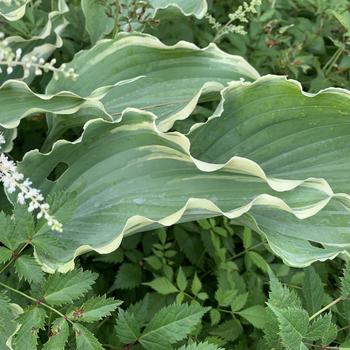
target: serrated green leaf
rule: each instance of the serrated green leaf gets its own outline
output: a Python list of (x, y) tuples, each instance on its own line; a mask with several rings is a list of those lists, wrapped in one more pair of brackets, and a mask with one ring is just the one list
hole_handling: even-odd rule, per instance
[(248, 249), (252, 244), (252, 234), (251, 230), (247, 227), (244, 228), (242, 239), (244, 248), (244, 249)]
[(138, 341), (147, 349), (158, 350), (164, 350), (169, 349), (170, 345), (175, 343), (183, 339), (192, 332), (194, 328), (200, 321), (202, 317), (209, 309), (196, 305), (180, 304), (182, 305), (174, 304), (166, 307), (157, 312), (151, 321), (147, 326)]
[(263, 329), (265, 325), (267, 320), (266, 309), (261, 305), (254, 305), (236, 313), (245, 319), (252, 324), (255, 328), (262, 329)]
[(119, 306), (123, 303), (122, 302), (113, 298), (106, 298), (106, 296), (100, 296), (91, 298), (87, 301), (80, 307), (76, 308), (70, 312), (67, 316), (74, 321), (85, 322), (92, 322), (97, 321), (107, 316), (111, 315), (111, 312), (115, 310)]
[(286, 350), (308, 350), (307, 346), (302, 342), (307, 333), (309, 325), (309, 318), (308, 314), (305, 310), (291, 307), (281, 309), (277, 308), (270, 304), (267, 306), (271, 309), (278, 319), (280, 330), (279, 335), (280, 333), (281, 340)]
[(31, 215), (27, 211), (20, 207), (16, 207), (13, 213), (13, 216), (6, 215), (4, 212), (0, 212), (0, 222), (1, 232), (0, 241), (8, 248), (14, 251), (19, 247), (21, 243), (25, 242), (27, 237), (27, 232), (29, 236), (33, 230), (33, 219)]
[(133, 313), (128, 311), (120, 310), (117, 317), (116, 326), (116, 333), (119, 339), (123, 344), (127, 344), (134, 343), (139, 337), (141, 333), (139, 324)]
[(186, 276), (183, 271), (180, 265), (176, 279), (176, 284), (180, 291), (185, 291), (187, 287), (188, 282)]
[(343, 270), (343, 275), (340, 279), (340, 292), (341, 296), (345, 298), (349, 296), (350, 294), (350, 262), (348, 259)]
[(332, 317), (331, 313), (327, 313), (329, 314), (319, 316), (319, 317), (314, 320), (310, 325), (308, 332), (306, 336), (307, 339), (313, 341), (319, 340), (327, 333), (332, 321)]
[(222, 350), (224, 349), (213, 344), (209, 344), (208, 342), (204, 342), (202, 343), (194, 343), (186, 346), (186, 344), (177, 350)]
[(199, 278), (198, 277), (196, 272), (195, 275), (194, 275), (191, 287), (191, 290), (194, 295), (196, 295), (200, 292), (202, 288), (202, 284)]
[(243, 328), (240, 322), (235, 318), (232, 319), (224, 322), (220, 324), (212, 330), (211, 329), (210, 334), (217, 336), (227, 341), (235, 341), (243, 332)]
[(5, 247), (0, 247), (0, 264), (3, 264), (10, 260), (12, 256), (12, 251), (9, 249)]
[(150, 300), (148, 292), (144, 297), (143, 299), (136, 303), (131, 305), (127, 308), (128, 313), (133, 314), (138, 323), (141, 327), (148, 321), (149, 321), (151, 317), (150, 312)]
[(142, 280), (142, 272), (141, 267), (135, 264), (129, 263), (123, 263), (120, 267), (117, 273), (116, 279), (113, 285), (112, 290), (117, 289), (132, 289), (137, 287), (141, 284)]
[(49, 335), (49, 339), (44, 345), (42, 350), (64, 350), (69, 336), (69, 328), (68, 324), (66, 320), (62, 318), (58, 318), (53, 322)]
[(333, 323), (332, 322), (329, 326), (329, 327), (322, 337), (322, 345), (324, 345), (326, 346), (333, 342), (336, 338), (337, 336), (338, 330), (337, 326)]
[(244, 293), (236, 295), (233, 302), (232, 302), (230, 306), (231, 306), (231, 310), (234, 312), (241, 310), (243, 308), (247, 301), (249, 293), (247, 292), (248, 293)]
[(8, 349), (6, 343), (12, 334), (13, 335), (15, 332), (17, 327), (17, 323), (15, 320), (19, 314), (23, 311), (18, 305), (9, 303), (9, 299), (3, 294), (0, 294), (0, 349)]
[(341, 344), (339, 348), (339, 350), (350, 350), (350, 341), (346, 341), (346, 342)]
[(256, 266), (263, 272), (266, 273), (267, 271), (267, 267), (268, 265), (264, 258), (258, 253), (253, 251), (250, 251), (246, 253), (246, 257)]
[(84, 271), (80, 269), (76, 269), (64, 274), (57, 273), (50, 275), (44, 284), (42, 289), (45, 302), (51, 305), (61, 305), (72, 302), (82, 296), (88, 291), (89, 291), (97, 278), (97, 274), (93, 273), (89, 271)]
[(14, 341), (16, 349), (36, 350), (38, 343), (38, 334), (39, 330), (44, 328), (47, 315), (44, 309), (40, 307), (34, 307), (24, 311), (25, 312), (16, 320), (21, 326), (15, 336)]
[(270, 304), (278, 308), (283, 308), (287, 306), (292, 307), (301, 308), (301, 301), (297, 294), (292, 290), (283, 285), (277, 278), (274, 274), (271, 269), (268, 269), (270, 280), (269, 304)]
[(231, 305), (234, 303), (236, 296), (237, 298), (238, 291), (234, 289), (231, 290), (227, 289), (219, 288), (215, 293), (215, 298), (220, 306), (226, 307)]
[(322, 308), (325, 295), (323, 284), (319, 276), (316, 272), (312, 266), (305, 269), (305, 276), (302, 290), (306, 308), (310, 315), (312, 315)]
[(75, 323), (74, 326), (77, 350), (103, 350), (103, 348), (101, 344), (91, 331), (90, 332), (87, 328), (82, 325), (78, 323)]
[(150, 282), (144, 283), (143, 284), (148, 286), (150, 287), (159, 293), (163, 295), (165, 295), (179, 292), (179, 291), (167, 278), (163, 277), (159, 277)]
[(210, 314), (211, 325), (213, 326), (216, 325), (220, 322), (221, 318), (221, 316), (220, 312), (216, 309), (211, 309), (209, 314)]
[(36, 260), (32, 256), (26, 255), (20, 255), (15, 261), (15, 268), (16, 272), (18, 275), (20, 280), (23, 279), (29, 282), (30, 283), (32, 282), (39, 283), (43, 280), (44, 276), (43, 272), (40, 266)]

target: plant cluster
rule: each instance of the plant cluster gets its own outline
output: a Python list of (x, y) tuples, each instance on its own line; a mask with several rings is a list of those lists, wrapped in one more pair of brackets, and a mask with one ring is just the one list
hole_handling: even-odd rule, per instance
[(249, 1), (209, 0), (0, 0), (0, 269), (0, 350), (15, 350), (109, 350), (247, 350), (313, 350), (350, 349), (350, 201), (349, 112), (350, 108), (349, 73), (350, 1), (306, 0), (253, 0)]

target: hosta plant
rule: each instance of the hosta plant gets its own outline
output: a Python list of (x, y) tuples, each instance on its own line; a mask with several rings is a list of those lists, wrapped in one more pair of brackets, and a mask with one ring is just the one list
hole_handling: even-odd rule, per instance
[[(288, 266), (301, 268), (339, 256), (347, 260), (350, 245), (349, 124), (350, 92), (341, 88), (329, 88), (310, 94), (298, 81), (274, 74), (262, 75), (245, 58), (224, 51), (216, 45), (234, 35), (245, 35), (249, 16), (261, 16), (261, 1), (244, 2), (229, 14), (227, 22), (221, 23), (209, 13), (207, 0), (128, 0), (70, 1), (0, 0), (0, 121), (1, 131), (0, 180), (2, 184), (0, 224), (0, 287), (0, 345), (5, 349), (171, 349), (219, 349), (242, 336), (244, 322), (266, 332), (266, 337), (253, 346), (280, 349), (306, 349), (310, 346), (327, 348), (337, 337), (331, 313), (323, 313), (335, 305), (348, 299), (348, 264), (341, 282), (341, 299), (327, 304), (326, 296), (305, 296), (305, 304), (279, 282), (269, 264), (277, 255)], [(203, 21), (217, 34), (206, 48), (184, 40), (170, 46), (151, 34), (162, 20), (180, 17), (189, 21)], [(247, 271), (253, 266), (270, 275), (271, 291), (266, 310), (262, 302), (249, 299), (248, 284), (235, 281), (241, 266), (229, 260), (235, 231), (242, 240)], [(108, 288), (92, 287), (99, 275), (81, 267), (77, 257), (87, 253), (97, 261), (118, 263), (124, 238), (138, 243), (125, 256), (126, 261), (119, 268), (115, 282)], [(174, 266), (174, 252), (163, 228), (174, 226), (174, 239), (187, 259), (201, 271), (205, 266), (196, 255), (199, 248), (212, 265), (217, 284), (216, 291), (203, 286), (196, 270)], [(136, 287), (147, 288), (169, 298), (155, 306), (154, 294), (145, 294), (142, 300), (129, 300), (123, 309), (120, 300), (103, 294)], [(260, 235), (260, 244), (270, 251), (268, 260), (252, 249), (252, 231)], [(305, 270), (305, 281), (319, 289), (322, 282), (311, 266)], [(333, 14), (343, 24), (347, 18), (341, 5)], [(96, 335), (101, 330), (115, 334), (101, 342)], [(141, 239), (146, 259), (132, 251), (141, 243)], [(146, 231), (157, 232), (160, 242), (155, 241)], [(192, 237), (200, 225), (201, 240)], [(209, 298), (215, 298), (216, 308), (206, 304)], [(215, 217), (221, 217), (222, 226), (216, 224)], [(99, 270), (87, 259), (89, 268)], [(345, 344), (348, 339), (342, 336), (338, 341)], [(227, 335), (233, 327), (237, 335)]]

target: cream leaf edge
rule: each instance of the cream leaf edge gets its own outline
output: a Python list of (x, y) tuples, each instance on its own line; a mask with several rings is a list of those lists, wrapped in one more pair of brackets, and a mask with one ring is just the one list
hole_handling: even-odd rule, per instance
[[(255, 205), (267, 205), (290, 213), (301, 220), (312, 216), (316, 214), (320, 211), (333, 199), (340, 200), (345, 207), (350, 211), (350, 195), (343, 193), (334, 193), (332, 189), (326, 180), (321, 178), (309, 178), (302, 180), (288, 180), (272, 178), (268, 177), (260, 166), (255, 162), (250, 159), (236, 156), (222, 164), (214, 164), (201, 161), (193, 157), (190, 152), (191, 145), (187, 136), (177, 132), (165, 133), (160, 131), (156, 123), (157, 117), (152, 113), (132, 108), (128, 108), (122, 113), (121, 120), (130, 112), (137, 113), (148, 116), (152, 119), (152, 123), (142, 123), (131, 125), (134, 129), (136, 125), (146, 126), (158, 136), (170, 141), (180, 147), (186, 155), (201, 172), (214, 172), (221, 169), (226, 169), (257, 177), (264, 181), (274, 190), (278, 192), (283, 192), (290, 191), (298, 187), (303, 186), (319, 190), (325, 194), (326, 198), (305, 207), (294, 209), (289, 206), (285, 201), (277, 197), (266, 194), (261, 194), (257, 196), (247, 204), (235, 209), (225, 212), (208, 199), (189, 197), (183, 207), (166, 217), (156, 220), (152, 220), (143, 216), (136, 215), (129, 218), (121, 231), (116, 233), (116, 238), (107, 244), (99, 247), (93, 247), (90, 245), (82, 245), (75, 250), (74, 257), (68, 262), (58, 265), (54, 268), (41, 261), (34, 250), (34, 254), (37, 260), (45, 271), (51, 273), (55, 271), (66, 272), (74, 268), (74, 261), (77, 256), (89, 251), (94, 251), (100, 254), (107, 254), (117, 249), (120, 245), (123, 237), (132, 234), (135, 230), (140, 231), (150, 225), (170, 226), (177, 223), (190, 209), (198, 209), (205, 210), (211, 213), (210, 217), (219, 215), (227, 217), (231, 219), (237, 218), (248, 212)], [(79, 144), (84, 138), (85, 134), (89, 127), (96, 123), (103, 123), (114, 124), (117, 128), (119, 122), (107, 121), (101, 118), (87, 121), (84, 127), (84, 130), (80, 138), (72, 142), (60, 140), (53, 145), (52, 150), (48, 153), (43, 154), (36, 150), (28, 152), (23, 159), (37, 155), (50, 156), (58, 147), (68, 144)], [(127, 130), (127, 125), (121, 127)]]
[[(153, 49), (168, 50), (185, 49), (197, 52), (210, 53), (220, 56), (225, 60), (232, 61), (232, 65), (236, 65), (238, 68), (242, 68), (242, 74), (249, 76), (254, 80), (260, 77), (259, 73), (242, 57), (238, 55), (232, 55), (227, 53), (222, 50), (215, 44), (211, 43), (204, 48), (200, 48), (194, 44), (186, 41), (180, 41), (173, 45), (167, 45), (163, 43), (157, 38), (149, 34), (137, 33), (132, 34), (120, 33), (116, 39), (103, 39), (97, 42), (93, 49), (98, 51), (98, 47), (107, 43), (111, 43), (110, 47), (99, 54), (106, 56), (130, 46), (139, 46)], [(211, 92), (219, 92), (226, 87), (221, 83), (208, 80), (189, 98), (187, 104), (178, 111), (166, 118), (159, 121), (159, 127), (161, 131), (168, 131), (174, 124), (178, 120), (183, 120), (189, 117), (190, 113), (194, 110), (201, 96)], [(80, 50), (76, 55), (71, 62), (66, 65), (70, 66), (75, 64), (75, 60), (79, 60), (81, 56), (86, 54), (92, 49)], [(110, 120), (120, 121), (120, 117), (115, 118), (112, 113), (108, 113), (104, 107), (104, 111)], [(82, 72), (88, 69), (94, 63), (90, 61), (89, 64), (85, 64), (83, 70), (75, 66), (78, 71)], [(50, 92), (50, 84), (55, 83), (51, 81), (47, 87)]]
[(208, 10), (208, 5), (206, 0), (195, 0), (200, 3), (199, 7), (200, 7), (199, 11), (194, 12), (194, 11), (187, 12), (177, 3), (171, 1), (170, 0), (168, 4), (159, 6), (160, 5), (153, 5), (151, 0), (151, 5), (155, 7), (155, 12), (152, 18), (156, 17), (158, 10), (163, 9), (167, 9), (172, 7), (176, 8), (185, 16), (194, 16), (198, 19), (202, 19), (204, 17)]
[(4, 109), (0, 112), (0, 126), (9, 129), (16, 128), (22, 119), (34, 113), (58, 113), (64, 115), (72, 114), (77, 112), (82, 108), (87, 108), (92, 107), (97, 109), (108, 119), (113, 120), (105, 110), (103, 105), (100, 101), (109, 91), (115, 87), (130, 83), (144, 77), (140, 76), (138, 77), (117, 82), (117, 84), (100, 87), (93, 91), (89, 96), (85, 97), (79, 96), (79, 95), (69, 91), (63, 91), (53, 94), (42, 94), (33, 92), (24, 81), (10, 79), (4, 82), (0, 87), (0, 97), (4, 89), (13, 89), (30, 97), (35, 97), (43, 101), (49, 101), (54, 99), (57, 97), (64, 97), (71, 98), (73, 103), (74, 99), (81, 102), (76, 106), (68, 108), (51, 108), (34, 107), (28, 108), (22, 113), (14, 118), (11, 118), (9, 121), (1, 122), (1, 116), (7, 113)]
[(9, 12), (5, 12), (4, 10), (1, 11), (0, 9), (0, 15), (2, 16), (9, 21), (14, 21), (18, 20), (24, 16), (25, 15), (26, 7), (29, 2), (29, 0), (25, 0), (25, 2), (21, 5), (18, 7), (8, 11)]
[(221, 98), (220, 102), (216, 110), (211, 117), (210, 117), (204, 122), (194, 124), (186, 135), (190, 136), (191, 133), (198, 128), (209, 123), (213, 119), (219, 118), (223, 113), (225, 109), (226, 95), (230, 93), (230, 91), (239, 88), (251, 88), (262, 83), (269, 82), (281, 82), (288, 83), (295, 86), (298, 90), (301, 95), (311, 98), (315, 97), (319, 95), (331, 93), (343, 95), (349, 98), (350, 102), (350, 91), (346, 89), (340, 88), (331, 87), (319, 90), (318, 92), (314, 93), (305, 92), (300, 82), (293, 79), (289, 79), (285, 76), (269, 74), (267, 75), (261, 76), (252, 82), (244, 81), (233, 81), (229, 82), (227, 86), (220, 92)]

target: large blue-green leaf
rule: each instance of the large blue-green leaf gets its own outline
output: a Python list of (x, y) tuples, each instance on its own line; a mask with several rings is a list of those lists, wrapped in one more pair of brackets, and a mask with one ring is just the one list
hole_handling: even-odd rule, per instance
[[(49, 269), (59, 269), (64, 270), (72, 266), (74, 256), (93, 249), (101, 253), (106, 253), (118, 248), (123, 235), (139, 232), (184, 221), (188, 221), (220, 215), (236, 218), (247, 212), (254, 206), (267, 206), (287, 211), (299, 218), (312, 216), (325, 206), (334, 195), (327, 184), (323, 180), (310, 179), (306, 181), (285, 181), (266, 177), (257, 164), (244, 158), (234, 157), (226, 163), (217, 165), (196, 160), (189, 153), (190, 145), (186, 137), (178, 133), (161, 133), (155, 125), (156, 118), (153, 114), (131, 109), (124, 113), (121, 122), (110, 122), (99, 119), (87, 123), (82, 138), (74, 142), (58, 141), (49, 154), (42, 154), (37, 151), (28, 152), (20, 166), (24, 174), (29, 174), (35, 185), (47, 193), (66, 191), (76, 193), (76, 208), (68, 221), (63, 222), (64, 228), (62, 233), (50, 232), (45, 225), (38, 232), (32, 243), (36, 248), (36, 257)], [(57, 165), (65, 163), (68, 168), (54, 183), (46, 178)], [(61, 250), (40, 248), (51, 239), (57, 239), (63, 247)], [(65, 210), (66, 202), (54, 214), (58, 219)]]
[(300, 84), (294, 81), (289, 81), (282, 77), (266, 76), (251, 84), (234, 84), (223, 92), (223, 102), (218, 111), (217, 115), (204, 125), (195, 126), (190, 136), (192, 145), (191, 150), (194, 156), (205, 161), (222, 163), (234, 156), (246, 157), (258, 163), (270, 177), (294, 180), (312, 177), (324, 178), (336, 193), (345, 193), (332, 201), (320, 213), (307, 219), (298, 220), (292, 215), (272, 209), (256, 207), (247, 215), (240, 219), (240, 223), (248, 224), (265, 235), (276, 253), (282, 256), (287, 263), (298, 266), (305, 266), (316, 260), (331, 258), (342, 252), (350, 249), (350, 214), (343, 202), (350, 193), (349, 173), (350, 169), (350, 93), (346, 90), (330, 88), (314, 95), (302, 92)]
[[(158, 125), (161, 130), (169, 130), (177, 119), (186, 119), (194, 109), (200, 97), (212, 93), (221, 91), (229, 81), (244, 79), (251, 81), (256, 79), (260, 75), (242, 57), (226, 54), (213, 44), (204, 49), (200, 49), (191, 43), (181, 42), (173, 46), (166, 46), (157, 39), (148, 35), (131, 35), (121, 34), (117, 39), (101, 41), (91, 49), (78, 53), (71, 63), (67, 65), (67, 69), (73, 68), (80, 74), (75, 82), (64, 80), (52, 80), (48, 87), (47, 92), (51, 94), (61, 91), (69, 91), (84, 97), (89, 96), (96, 88), (108, 85), (113, 85), (120, 81), (142, 77), (127, 86), (113, 88), (101, 101), (111, 120), (118, 120), (126, 107), (134, 107), (153, 112), (158, 116)], [(51, 139), (57, 137), (65, 128), (69, 127), (69, 122), (61, 117), (55, 116), (50, 119)], [(92, 118), (99, 115), (99, 111), (91, 112)], [(79, 116), (75, 116), (72, 120), (72, 124), (77, 123)], [(85, 120), (86, 112), (79, 114), (83, 117), (81, 123)]]

